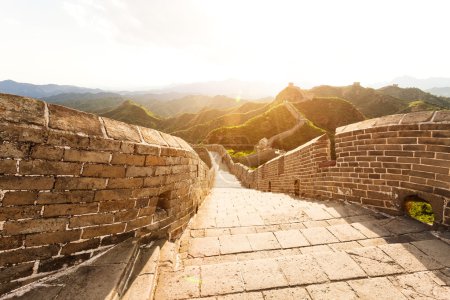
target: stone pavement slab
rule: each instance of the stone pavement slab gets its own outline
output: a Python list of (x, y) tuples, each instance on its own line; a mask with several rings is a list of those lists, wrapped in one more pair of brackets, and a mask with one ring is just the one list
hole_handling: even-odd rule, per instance
[(345, 282), (335, 282), (333, 283), (328, 283), (308, 286), (306, 288), (309, 293), (314, 300), (328, 300), (340, 299), (353, 300), (359, 298), (349, 285)]
[(280, 287), (285, 287), (289, 285), (279, 265), (276, 260), (272, 259), (266, 259), (264, 260), (254, 260), (243, 262), (241, 264), (241, 271), (245, 284), (245, 289), (248, 291), (260, 290), (265, 289)]
[(365, 273), (347, 253), (343, 252), (323, 252), (321, 253), (314, 253), (313, 255), (316, 260), (327, 275), (330, 280), (341, 280), (355, 278), (366, 277), (367, 275)]
[(370, 276), (377, 276), (394, 274), (398, 274), (404, 272), (404, 269), (400, 266), (390, 257), (380, 249), (376, 247), (369, 247), (365, 248), (359, 248), (347, 251), (348, 255), (349, 253), (355, 262), (356, 261), (363, 270)]
[(244, 252), (248, 252), (252, 251), (252, 249), (247, 237), (247, 235), (228, 235), (226, 236), (221, 236), (219, 237), (220, 245), (220, 253), (222, 254), (226, 254)]
[(274, 232), (275, 235), (282, 248), (287, 248), (302, 247), (311, 245), (309, 243), (299, 230), (292, 229), (290, 230), (278, 231)]
[(328, 280), (328, 278), (325, 273), (316, 261), (312, 255), (296, 255), (277, 259), (279, 265), (286, 278), (290, 285), (301, 285), (324, 282)]
[(276, 300), (280, 299), (287, 300), (307, 300), (311, 299), (307, 292), (304, 288), (296, 287), (294, 288), (285, 288), (269, 290), (267, 291), (263, 291), (263, 295), (265, 300)]
[(326, 244), (339, 242), (340, 241), (325, 228), (323, 227), (314, 227), (312, 228), (300, 229), (301, 232), (306, 238), (310, 243), (312, 245)]
[(387, 278), (383, 277), (374, 278), (357, 280), (349, 281), (348, 283), (356, 293), (358, 297), (362, 299), (373, 300), (390, 300), (394, 299), (399, 300), (406, 300), (407, 298), (395, 287), (392, 284)]
[(201, 295), (204, 296), (218, 295), (232, 293), (240, 292), (244, 291), (244, 283), (240, 271), (240, 267), (238, 263), (225, 263), (223, 264), (207, 265), (201, 266)]

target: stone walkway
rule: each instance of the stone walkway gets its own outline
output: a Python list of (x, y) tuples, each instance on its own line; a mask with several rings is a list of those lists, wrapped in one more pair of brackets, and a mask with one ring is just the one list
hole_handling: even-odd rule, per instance
[[(186, 299), (366, 299), (450, 299), (450, 250), (448, 235), (439, 238), (422, 224), (404, 217), (387, 217), (356, 205), (333, 202), (322, 202), (297, 199), (287, 195), (268, 193), (242, 188), (236, 178), (226, 171), (225, 166), (216, 167), (218, 171), (215, 187), (181, 238), (179, 252), (173, 265), (161, 266), (155, 300)], [(217, 162), (219, 157), (213, 154)]]

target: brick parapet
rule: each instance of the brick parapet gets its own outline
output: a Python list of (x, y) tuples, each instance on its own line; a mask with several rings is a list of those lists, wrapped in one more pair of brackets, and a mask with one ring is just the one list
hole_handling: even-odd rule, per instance
[(130, 237), (162, 237), (175, 238), (186, 227), (189, 220), (210, 190), (215, 173), (184, 140), (148, 128), (132, 125), (28, 98), (0, 94), (0, 273), (2, 273), (0, 294), (48, 273), (78, 263), (111, 246)]
[(381, 117), (341, 127), (336, 130), (335, 145), (336, 160), (329, 159), (332, 145), (326, 136), (319, 137), (281, 156), (275, 158), (254, 170), (235, 164), (220, 145), (209, 145), (208, 149), (221, 153), (231, 171), (248, 187), (266, 191), (287, 193), (314, 199), (331, 199), (355, 202), (395, 215), (404, 213), (404, 201), (407, 196), (418, 196), (431, 204), (434, 211), (436, 225), (450, 225), (450, 111), (438, 111), (434, 112), (421, 112)]

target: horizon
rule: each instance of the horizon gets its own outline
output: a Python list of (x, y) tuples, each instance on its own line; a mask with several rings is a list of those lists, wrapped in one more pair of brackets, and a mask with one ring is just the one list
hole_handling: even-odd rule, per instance
[[(0, 32), (5, 42), (0, 47), (3, 54), (0, 58), (0, 78), (36, 84), (54, 83), (115, 91), (157, 89), (175, 85), (233, 79), (244, 81), (283, 84), (292, 81), (303, 87), (325, 84), (339, 86), (348, 85), (357, 81), (368, 87), (406, 74), (415, 78), (450, 77), (450, 61), (446, 57), (450, 50), (450, 42), (444, 39), (450, 20), (445, 16), (450, 5), (444, 1), (421, 2), (411, 1), (361, 3), (356, 0), (337, 3), (330, 1), (306, 2), (290, 1), (232, 1), (212, 3), (200, 0), (184, 1), (136, 1), (131, 4), (121, 0), (109, 1), (76, 0), (72, 1), (45, 0), (38, 3), (18, 0), (0, 2)], [(438, 42), (438, 47), (429, 47)]]

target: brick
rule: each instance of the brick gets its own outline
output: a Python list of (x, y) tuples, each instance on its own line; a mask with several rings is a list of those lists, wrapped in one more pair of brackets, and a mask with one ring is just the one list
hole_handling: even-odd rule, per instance
[(402, 131), (398, 131), (399, 137), (431, 137), (431, 132), (429, 131), (423, 131), (419, 130), (411, 131), (406, 130)]
[(427, 151), (418, 151), (414, 152), (414, 157), (418, 157), (433, 158), (435, 157), (436, 153)]
[(140, 143), (141, 141), (140, 136), (138, 131), (137, 126), (106, 118), (101, 118), (103, 119), (107, 135), (111, 138), (118, 140), (122, 140)]
[(138, 166), (143, 166), (145, 162), (145, 156), (143, 155), (137, 155), (121, 153), (114, 153), (112, 157), (111, 164), (129, 165)]
[(56, 131), (51, 129), (49, 131), (47, 144), (64, 147), (83, 148), (88, 148), (90, 142), (88, 137), (69, 133), (63, 133), (59, 131)]
[(29, 248), (21, 249), (10, 252), (0, 253), (0, 265), (6, 265), (13, 264), (41, 259), (49, 258), (56, 255), (59, 251), (59, 247), (55, 245), (46, 246), (37, 248)]
[(9, 192), (5, 193), (5, 195), (2, 202), (3, 202), (3, 206), (22, 205), (27, 205), (34, 204), (37, 198), (37, 192), (22, 191), (20, 192)]
[(67, 231), (60, 231), (54, 232), (42, 233), (27, 235), (25, 239), (25, 247), (33, 247), (35, 246), (46, 245), (64, 243), (74, 241), (79, 239), (81, 235), (81, 230), (71, 230)]
[(434, 193), (445, 197), (450, 198), (450, 190), (448, 189), (438, 188), (434, 188)]
[(150, 216), (154, 214), (156, 210), (156, 203), (155, 205), (143, 208), (139, 210), (139, 214), (138, 215), (139, 217), (144, 216)]
[[(418, 139), (414, 137), (399, 137), (397, 138), (388, 138), (387, 140), (387, 144), (392, 144), (390, 145), (397, 144), (416, 144), (418, 143)], [(421, 143), (420, 141), (419, 144)]]
[(429, 166), (425, 165), (413, 164), (412, 167), (413, 170), (421, 171), (425, 172), (436, 173), (447, 175), (449, 173), (449, 169), (447, 168), (440, 167), (436, 166)]
[(136, 232), (133, 231), (129, 232), (122, 233), (116, 234), (114, 234), (110, 236), (103, 237), (101, 241), (101, 246), (112, 245), (117, 244), (129, 238), (134, 237), (135, 233)]
[(145, 163), (146, 166), (163, 166), (167, 164), (166, 162), (167, 158), (165, 158), (157, 156), (149, 156), (151, 155), (147, 156)]
[(108, 163), (110, 159), (110, 153), (106, 152), (83, 151), (78, 150), (66, 149), (64, 153), (64, 160), (67, 161), (89, 162), (92, 163)]
[(375, 199), (363, 198), (362, 197), (361, 202), (362, 204), (371, 205), (371, 206), (384, 207), (384, 201)]
[(131, 209), (135, 207), (135, 201), (130, 199), (128, 200), (121, 200), (105, 201), (100, 203), (100, 206), (99, 211), (102, 212), (109, 212), (127, 209)]
[(27, 156), (29, 151), (29, 145), (27, 144), (19, 144), (7, 143), (3, 142), (5, 143), (0, 144), (0, 158), (23, 158)]
[(114, 190), (105, 190), (97, 191), (95, 195), (95, 201), (101, 201), (118, 200), (122, 200), (127, 199), (131, 197), (131, 192), (133, 192), (129, 189), (116, 189)]
[(67, 268), (68, 267), (78, 264), (90, 258), (90, 253), (84, 253), (79, 255), (71, 256), (66, 256), (41, 260), (37, 271), (39, 273), (54, 271)]
[[(5, 237), (3, 236), (1, 237), (0, 250), (5, 250), (19, 248), (22, 246), (23, 242), (23, 236), (22, 236), (18, 235), (20, 236), (15, 236)], [(0, 272), (0, 278), (2, 273), (3, 272)]]
[(426, 148), (427, 151), (436, 152), (450, 153), (450, 147), (443, 146), (431, 145), (427, 145)]
[(48, 104), (49, 118), (49, 127), (55, 129), (77, 133), (82, 133), (88, 135), (104, 136), (101, 129), (101, 124), (98, 116), (68, 108), (60, 105)]
[(87, 164), (83, 166), (83, 171), (82, 175), (84, 176), (93, 177), (102, 177), (113, 178), (124, 177), (125, 175), (125, 168), (121, 166), (97, 165), (91, 164)]
[(135, 147), (136, 144), (134, 143), (123, 141), (122, 140), (120, 147), (120, 151), (123, 153), (131, 154), (134, 153)]
[(106, 224), (110, 224), (114, 222), (114, 216), (110, 214), (95, 214), (93, 215), (89, 215), (72, 217), (69, 221), (69, 227), (71, 228), (82, 227), (100, 225)]
[(157, 146), (145, 145), (136, 144), (135, 148), (136, 154), (140, 154), (151, 155), (159, 156), (160, 155), (162, 150), (161, 148)]
[(16, 160), (13, 160), (10, 159), (6, 160), (0, 160), (0, 174), (16, 174), (17, 169), (16, 168)]
[(143, 178), (112, 178), (108, 180), (108, 185), (107, 187), (112, 189), (131, 188), (139, 188), (143, 186)]
[(50, 161), (38, 160), (26, 161), (22, 160), (19, 165), (20, 174), (29, 175), (79, 175), (81, 170), (81, 164), (77, 163), (62, 162)]
[(450, 146), (450, 139), (446, 138), (436, 138), (432, 137), (434, 138), (419, 138), (419, 143), (422, 144), (433, 145), (437, 145)]
[(40, 216), (41, 208), (43, 207), (39, 206), (19, 206), (17, 207), (2, 207), (0, 211), (0, 221), (13, 220), (31, 218), (35, 218)]
[(8, 176), (0, 177), (0, 185), (1, 189), (8, 190), (48, 190), (53, 188), (54, 181), (53, 177), (28, 177)]
[(46, 217), (64, 216), (79, 215), (91, 213), (96, 213), (98, 210), (98, 203), (89, 203), (83, 204), (85, 203), (69, 204), (56, 204), (48, 205), (44, 206), (43, 216)]
[(416, 190), (424, 192), (431, 193), (433, 192), (433, 187), (428, 186), (419, 184), (405, 182), (401, 182), (400, 185), (401, 187), (409, 189)]
[(152, 217), (151, 216), (148, 216), (133, 220), (127, 223), (127, 231), (136, 229), (137, 228), (149, 225), (152, 221)]
[(441, 131), (433, 131), (432, 133), (432, 137), (435, 138), (450, 138), (450, 130), (443, 130)]
[(9, 122), (33, 124), (41, 126), (45, 126), (44, 112), (45, 106), (44, 102), (29, 98), (14, 95), (0, 94), (0, 120)]
[(132, 190), (131, 198), (144, 198), (149, 197), (156, 196), (160, 194), (160, 189), (158, 188), (143, 188), (139, 189), (136, 189)]
[(150, 167), (144, 167), (128, 166), (127, 169), (126, 173), (126, 177), (148, 177), (152, 176), (154, 172), (154, 168)]
[(64, 177), (60, 177), (56, 179), (55, 188), (57, 190), (84, 190), (101, 189), (105, 188), (106, 184), (106, 179), (100, 178), (76, 178)]
[(8, 235), (26, 234), (31, 233), (41, 232), (58, 231), (65, 230), (67, 221), (67, 219), (63, 218), (53, 218), (49, 219), (38, 219), (26, 220), (10, 222), (6, 222), (4, 225), (4, 233)]
[(123, 232), (125, 228), (125, 223), (120, 223), (118, 224), (107, 225), (101, 226), (84, 228), (83, 230), (82, 237), (83, 239), (87, 239), (97, 237), (113, 234)]
[(61, 160), (63, 156), (64, 150), (63, 148), (58, 148), (50, 146), (40, 145), (36, 145), (31, 148), (31, 158), (37, 159), (54, 160)]
[(5, 124), (0, 124), (0, 140), (15, 142), (23, 142), (42, 143), (46, 141), (48, 135), (47, 131), (40, 128), (33, 128), (25, 125)]
[(72, 254), (77, 252), (89, 250), (98, 248), (100, 244), (100, 239), (98, 238), (96, 239), (92, 239), (81, 242), (75, 242), (69, 243), (62, 247), (61, 254), (62, 255)]
[(421, 161), (421, 163), (425, 165), (429, 165), (443, 167), (450, 168), (450, 160), (446, 160), (432, 159), (422, 158)]
[(413, 157), (414, 152), (408, 151), (384, 151), (385, 155), (388, 156), (404, 156)]
[(2, 269), (0, 273), (0, 283), (6, 283), (19, 278), (30, 276), (33, 272), (34, 262), (30, 262), (32, 263), (28, 263), (18, 264), (19, 265), (9, 267), (5, 269)]
[(119, 141), (102, 138), (91, 137), (89, 141), (89, 150), (108, 151), (120, 151), (121, 142)]
[(129, 221), (136, 218), (138, 214), (139, 210), (140, 209), (130, 209), (132, 210), (121, 211), (114, 213), (114, 222), (124, 222)]
[(69, 191), (65, 192), (40, 192), (37, 196), (37, 204), (49, 204), (72, 203), (93, 202), (94, 196), (94, 191)]

